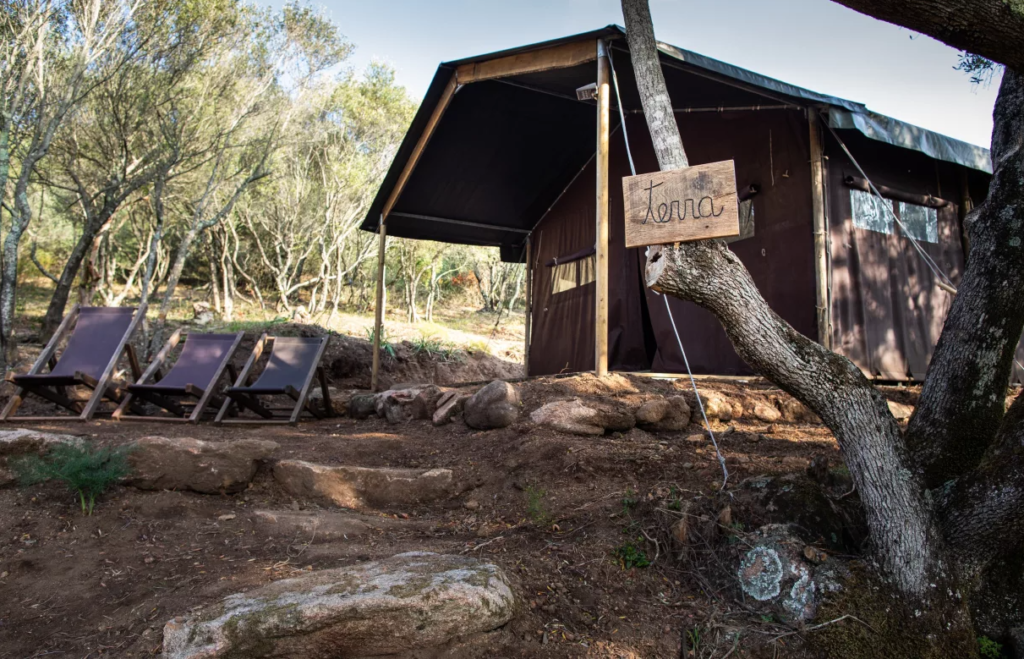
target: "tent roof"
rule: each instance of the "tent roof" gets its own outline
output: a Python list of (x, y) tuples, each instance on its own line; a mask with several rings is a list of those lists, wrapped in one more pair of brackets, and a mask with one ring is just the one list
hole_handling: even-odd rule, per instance
[[(524, 239), (561, 192), (593, 155), (594, 103), (576, 101), (574, 90), (595, 80), (593, 61), (581, 65), (460, 85), (434, 130), (409, 180), (405, 183), (388, 218), (388, 235), (467, 244), (501, 246), (503, 260), (519, 260)], [(664, 43), (658, 43), (670, 93), (703, 106), (764, 105), (767, 97), (780, 105), (823, 106), (833, 128), (855, 130), (873, 140), (924, 153), (933, 158), (991, 174), (991, 162), (988, 150), (869, 111), (863, 104), (811, 91)], [(567, 44), (604, 39), (611, 40), (614, 67), (620, 81), (623, 109), (640, 108), (623, 27), (612, 26), (559, 39), (441, 64), (360, 228), (376, 232), (384, 206), (399, 180), (458, 67)]]

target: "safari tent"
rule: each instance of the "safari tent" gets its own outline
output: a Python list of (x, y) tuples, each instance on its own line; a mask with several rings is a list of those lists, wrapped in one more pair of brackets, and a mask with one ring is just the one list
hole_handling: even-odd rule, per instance
[[(644, 249), (625, 248), (621, 177), (631, 175), (630, 156), (638, 174), (658, 170), (637, 91), (624, 29), (612, 25), (594, 32), (441, 64), (361, 228), (390, 236), (499, 247), (503, 260), (528, 264), (527, 363), (529, 375), (592, 370), (686, 372), (663, 300), (643, 285)], [(963, 219), (974, 202), (985, 198), (991, 167), (988, 151), (869, 111), (864, 105), (807, 90), (662, 43), (659, 56), (691, 165), (733, 159), (742, 206), (742, 232), (729, 246), (745, 264), (771, 307), (802, 333), (849, 357), (872, 378), (895, 380), (922, 379), (952, 299), (883, 204), (889, 204), (922, 250), (956, 285), (964, 265)], [(714, 317), (695, 305), (672, 298), (670, 308), (694, 373), (729, 375), (750, 374)], [(606, 121), (596, 101), (576, 91), (594, 82), (611, 99)], [(867, 178), (883, 194), (884, 202), (868, 192)]]

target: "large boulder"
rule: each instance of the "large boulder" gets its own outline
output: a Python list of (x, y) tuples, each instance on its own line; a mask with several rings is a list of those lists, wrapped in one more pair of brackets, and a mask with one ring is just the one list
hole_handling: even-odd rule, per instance
[[(733, 419), (736, 411), (730, 399), (718, 392), (711, 392), (702, 395), (702, 400), (706, 416), (710, 419), (717, 419), (723, 422), (727, 422)], [(693, 413), (695, 422), (701, 421), (699, 407), (694, 406)]]
[(501, 380), (495, 380), (478, 391), (465, 401), (463, 413), (463, 418), (467, 425), (472, 428), (484, 430), (489, 429), (503, 428), (512, 424), (518, 416), (520, 405), (520, 397), (513, 386)]
[(783, 418), (783, 415), (775, 405), (770, 402), (760, 398), (756, 398), (750, 401), (746, 410), (746, 415), (767, 423), (773, 423)]
[(534, 411), (530, 418), (535, 424), (561, 432), (582, 435), (603, 435), (606, 429), (600, 422), (600, 413), (596, 410), (586, 406), (578, 399), (555, 401), (546, 404)]
[(296, 578), (278, 581), (249, 592), (229, 596), (218, 604), (168, 622), (164, 628), (163, 659), (212, 659), (232, 657), (302, 657), (306, 659), (352, 658), (399, 654), (407, 656), (419, 649), (442, 645), (457, 637), (491, 630), (509, 622), (515, 611), (515, 598), (508, 579), (499, 567), (465, 557), (416, 552), (348, 567), (313, 572)]
[(377, 413), (392, 424), (407, 422), (414, 417), (413, 403), (420, 390), (412, 389), (403, 389), (399, 390), (390, 390), (377, 395)]
[(643, 404), (636, 412), (637, 423), (645, 430), (658, 431), (677, 431), (684, 430), (689, 426), (691, 419), (691, 409), (685, 397), (681, 396), (674, 396), (663, 399), (654, 399)]
[(316, 499), (342, 507), (356, 509), (385, 506), (413, 504), (447, 498), (453, 486), (453, 475), (450, 469), (430, 469), (373, 468), (344, 466), (326, 466), (298, 460), (281, 460), (274, 465), (273, 477), (287, 493), (295, 497)]
[(271, 441), (245, 439), (220, 442), (213, 442), (187, 438), (170, 438), (158, 436), (148, 436), (135, 441), (129, 459), (132, 469), (127, 484), (146, 490), (189, 490), (202, 493), (237, 492), (246, 488), (256, 474), (260, 462), (268, 460), (278, 449), (278, 444)]

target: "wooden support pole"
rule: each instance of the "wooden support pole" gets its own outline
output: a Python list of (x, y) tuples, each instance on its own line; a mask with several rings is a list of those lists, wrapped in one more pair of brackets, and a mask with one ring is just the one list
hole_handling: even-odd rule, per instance
[(525, 318), (524, 363), (523, 372), (524, 376), (529, 376), (529, 367), (531, 336), (532, 314), (533, 273), (532, 266), (532, 247), (531, 249), (532, 236), (528, 236), (526, 241), (525, 256), (525, 275), (526, 279), (525, 306)]
[(832, 346), (831, 315), (830, 300), (828, 283), (829, 271), (827, 224), (825, 209), (825, 183), (820, 124), (817, 108), (808, 108), (808, 115), (811, 175), (811, 193), (813, 224), (813, 234), (816, 292), (816, 309), (818, 336), (820, 344), (831, 350)]
[(381, 336), (382, 332), (384, 307), (384, 269), (386, 249), (386, 228), (383, 214), (379, 227), (379, 239), (375, 310), (375, 320), (373, 340), (373, 347), (371, 381), (371, 391), (377, 392), (379, 381), (380, 357)]
[(598, 41), (597, 90), (597, 105), (598, 111), (597, 134), (596, 181), (596, 283), (595, 300), (596, 304), (595, 321), (595, 373), (600, 378), (608, 373), (608, 252), (610, 215), (609, 200), (609, 151), (610, 129), (610, 66), (605, 42)]

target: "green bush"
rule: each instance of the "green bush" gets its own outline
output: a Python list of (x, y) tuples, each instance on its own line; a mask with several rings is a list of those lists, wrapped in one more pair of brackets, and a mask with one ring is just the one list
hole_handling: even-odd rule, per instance
[(130, 447), (106, 448), (93, 448), (89, 446), (62, 443), (53, 448), (46, 457), (28, 456), (16, 461), (11, 465), (20, 483), (25, 486), (52, 481), (60, 482), (73, 492), (78, 492), (83, 514), (91, 515), (97, 497), (111, 485), (119, 481), (129, 474), (130, 470), (127, 459)]
[(980, 656), (984, 659), (1000, 659), (1002, 656), (1002, 645), (986, 636), (982, 636), (978, 637), (979, 651)]
[[(652, 565), (645, 552), (632, 542), (628, 542), (615, 548), (613, 554), (618, 561), (621, 567), (626, 570), (634, 568), (645, 568)], [(643, 539), (638, 537), (637, 543), (642, 543)]]

